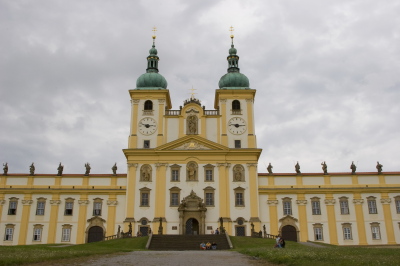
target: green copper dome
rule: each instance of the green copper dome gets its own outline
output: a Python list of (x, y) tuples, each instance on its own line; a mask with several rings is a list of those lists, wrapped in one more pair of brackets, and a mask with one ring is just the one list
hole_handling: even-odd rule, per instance
[(161, 74), (157, 73), (144, 73), (137, 79), (136, 86), (137, 89), (158, 89), (162, 88), (165, 89), (167, 88), (167, 82), (166, 80)]
[(157, 55), (157, 49), (155, 48), (155, 44), (154, 42), (155, 36), (153, 36), (153, 43), (152, 47), (149, 51), (149, 55), (147, 58), (147, 66), (146, 73), (143, 74), (137, 79), (136, 84), (136, 89), (139, 90), (153, 90), (166, 89), (167, 87), (167, 82), (165, 78), (160, 74), (158, 72), (158, 64), (159, 58)]
[(248, 88), (249, 86), (249, 80), (244, 74), (237, 72), (232, 72), (226, 74), (220, 78), (219, 84), (219, 88), (239, 89), (242, 89), (243, 87)]
[(249, 87), (249, 80), (244, 74), (240, 73), (240, 70), (238, 64), (239, 60), (239, 56), (237, 54), (237, 50), (234, 46), (233, 41), (233, 35), (231, 35), (232, 41), (231, 47), (229, 50), (229, 56), (227, 57), (228, 65), (228, 73), (221, 77), (219, 83), (219, 88), (222, 89), (248, 89)]

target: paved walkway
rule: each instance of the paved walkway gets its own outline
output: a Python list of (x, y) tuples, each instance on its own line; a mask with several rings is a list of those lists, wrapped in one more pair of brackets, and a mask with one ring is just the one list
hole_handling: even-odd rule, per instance
[(151, 266), (184, 266), (188, 265), (205, 266), (215, 265), (222, 266), (236, 266), (251, 265), (255, 266), (266, 265), (272, 265), (239, 253), (234, 251), (202, 251), (137, 251), (103, 256), (68, 260), (64, 260), (45, 263), (41, 263), (41, 265), (58, 265), (56, 266), (68, 265), (103, 266), (116, 265), (120, 266), (125, 265), (131, 265), (138, 266), (142, 265)]

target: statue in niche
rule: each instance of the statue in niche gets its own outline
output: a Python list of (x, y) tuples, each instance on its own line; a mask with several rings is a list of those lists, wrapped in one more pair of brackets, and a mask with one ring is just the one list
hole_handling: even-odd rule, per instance
[(357, 168), (355, 164), (354, 165), (354, 161), (352, 161), (352, 163), (350, 167), (350, 168), (352, 171), (352, 175), (355, 175), (356, 173), (356, 168)]
[(328, 175), (327, 169), (327, 165), (325, 161), (321, 163), (323, 172), (324, 172), (324, 175)]
[(62, 162), (60, 162), (58, 168), (57, 169), (58, 171), (57, 176), (62, 176), (64, 166), (60, 163)]
[(379, 162), (378, 160), (376, 167), (376, 168), (378, 172), (378, 174), (381, 174), (382, 173), (382, 169), (383, 165), (379, 163)]
[(147, 182), (151, 181), (151, 176), (152, 170), (150, 165), (143, 165), (141, 168), (141, 181), (143, 181)]
[(30, 166), (30, 175), (32, 176), (36, 175), (34, 174), (35, 170), (35, 167), (33, 162)]
[(233, 173), (234, 181), (244, 181), (244, 170), (243, 166), (239, 165), (235, 165), (233, 169)]
[(85, 166), (86, 171), (85, 172), (85, 176), (88, 176), (90, 173), (91, 168), (89, 163), (86, 163)]
[(273, 174), (273, 170), (272, 172), (273, 166), (271, 164), (270, 162), (267, 168), (267, 170), (269, 174)]
[(295, 170), (298, 175), (302, 174), (301, 173), (300, 168), (300, 164), (299, 166), (298, 160), (295, 166)]
[(3, 175), (7, 176), (8, 172), (8, 164), (6, 161), (5, 165), (3, 162)]
[(198, 120), (196, 116), (192, 115), (187, 117), (187, 130), (188, 134), (197, 134), (197, 124)]
[(114, 177), (116, 175), (117, 167), (116, 162), (112, 168), (111, 167)]
[(187, 180), (192, 181), (196, 181), (197, 179), (197, 164), (194, 162), (189, 162), (187, 165)]

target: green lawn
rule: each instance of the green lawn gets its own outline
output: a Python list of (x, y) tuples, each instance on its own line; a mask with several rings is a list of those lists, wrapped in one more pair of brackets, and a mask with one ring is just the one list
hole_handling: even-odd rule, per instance
[(273, 248), (275, 241), (271, 239), (265, 239), (242, 237), (231, 237), (235, 250), (241, 253), (259, 258), (275, 264), (294, 265), (343, 265), (400, 265), (400, 248), (394, 248), (359, 247), (341, 247), (323, 244), (324, 248), (311, 247), (294, 242), (286, 241), (286, 248), (283, 249)]
[(0, 246), (0, 265), (17, 265), (62, 259), (69, 258), (74, 258), (95, 255), (109, 254), (119, 252), (129, 252), (135, 250), (144, 250), (148, 239), (148, 237), (142, 237), (138, 238), (131, 238), (112, 240), (79, 245), (73, 245), (66, 247), (57, 247), (58, 245), (37, 245), (15, 246)]

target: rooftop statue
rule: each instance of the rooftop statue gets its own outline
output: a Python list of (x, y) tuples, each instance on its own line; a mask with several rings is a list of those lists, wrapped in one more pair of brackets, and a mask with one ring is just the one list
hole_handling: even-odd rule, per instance
[(378, 174), (381, 174), (382, 173), (382, 169), (383, 165), (379, 163), (379, 162), (378, 160), (376, 167), (376, 168), (378, 172)]
[(61, 161), (57, 169), (58, 171), (57, 176), (62, 176), (64, 166), (61, 164)]
[(328, 175), (327, 169), (327, 165), (325, 161), (321, 163), (323, 172), (324, 172), (324, 175)]
[(271, 164), (270, 162), (267, 168), (267, 170), (269, 174), (273, 174), (272, 168), (274, 167), (271, 165)]
[(3, 162), (3, 167), (4, 165), (3, 170), (3, 175), (7, 176), (8, 172), (8, 164), (6, 161), (5, 165)]
[(35, 167), (33, 162), (30, 166), (30, 175), (32, 176), (36, 174), (34, 174), (35, 170)]
[(112, 168), (111, 168), (113, 172), (113, 175), (116, 175), (117, 167), (116, 162)]
[(352, 171), (352, 175), (356, 174), (356, 168), (357, 168), (355, 164), (354, 165), (354, 161), (352, 161), (352, 163), (350, 167), (350, 168)]
[(299, 175), (301, 174), (299, 162), (298, 164), (298, 160), (297, 163), (295, 166), (296, 173)]
[(85, 172), (85, 176), (88, 176), (90, 172), (91, 168), (89, 163), (86, 163), (85, 165), (86, 171)]

